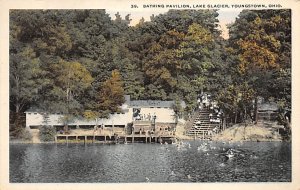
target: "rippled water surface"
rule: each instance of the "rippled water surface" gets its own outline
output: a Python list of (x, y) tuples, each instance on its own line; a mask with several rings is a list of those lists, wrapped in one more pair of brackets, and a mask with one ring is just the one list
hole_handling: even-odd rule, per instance
[[(87, 144), (10, 144), (10, 182), (33, 183), (59, 183), (68, 182), (77, 183), (82, 182), (89, 183), (98, 182), (102, 183), (111, 182), (220, 182), (287, 182), (291, 181), (291, 147), (289, 143), (273, 142), (265, 142), (255, 143), (253, 142), (229, 144), (207, 142), (207, 150), (197, 148), (206, 142), (196, 141), (186, 141), (183, 146), (178, 147), (175, 145), (145, 144), (139, 143), (126, 145), (122, 144), (115, 145)], [(236, 152), (235, 156), (229, 159), (224, 155), (228, 148), (233, 148)]]

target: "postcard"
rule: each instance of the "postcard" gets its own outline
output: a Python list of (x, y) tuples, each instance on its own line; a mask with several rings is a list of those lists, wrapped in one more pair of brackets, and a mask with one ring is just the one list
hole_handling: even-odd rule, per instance
[(70, 1), (29, 0), (25, 1), (2, 1), (1, 14), (1, 126), (0, 189), (67, 189), (71, 188), (148, 189), (156, 188), (225, 189), (300, 189), (299, 172), (298, 124), (299, 120), (297, 79), (299, 42), (298, 18), (299, 1), (202, 1), (157, 1), (115, 0), (107, 2), (102, 0)]

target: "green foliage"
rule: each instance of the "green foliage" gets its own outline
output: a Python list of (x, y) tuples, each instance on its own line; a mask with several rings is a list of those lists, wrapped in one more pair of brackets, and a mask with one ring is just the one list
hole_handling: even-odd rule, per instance
[[(291, 10), (245, 10), (241, 12), (235, 23), (231, 24), (229, 40), (221, 39), (218, 27), (218, 15), (217, 10), (171, 10), (166, 13), (155, 16), (151, 16), (151, 20), (147, 22), (143, 19), (135, 26), (129, 26), (131, 20), (129, 14), (123, 19), (118, 12), (112, 20), (104, 10), (11, 10), (10, 15), (10, 109), (12, 113), (17, 115), (32, 106), (37, 106), (48, 112), (63, 112), (66, 117), (63, 123), (67, 125), (72, 117), (83, 116), (88, 119), (95, 119), (99, 117), (106, 117), (112, 112), (120, 112), (120, 106), (124, 101), (123, 94), (129, 94), (133, 99), (182, 100), (186, 102), (186, 112), (192, 112), (196, 107), (196, 98), (199, 93), (205, 91), (210, 92), (214, 98), (218, 99), (226, 113), (232, 117), (239, 115), (242, 120), (253, 111), (252, 100), (260, 96), (268, 99), (272, 97), (279, 103), (284, 102), (285, 106), (291, 107)], [(12, 124), (20, 126), (20, 121), (16, 121)]]
[(19, 47), (11, 47), (11, 51), (20, 51), (17, 53), (11, 53), (10, 62), (10, 96), (16, 113), (20, 112), (26, 104), (30, 103), (35, 100), (38, 96), (37, 90), (38, 86), (37, 87), (38, 78), (41, 74), (40, 65), (40, 60), (36, 56), (32, 48), (28, 47), (23, 47), (19, 49)]
[(70, 123), (74, 121), (75, 117), (74, 113), (72, 114), (65, 114), (58, 119), (58, 120), (61, 124), (62, 122), (64, 126), (66, 126)]
[[(235, 120), (245, 121), (251, 113), (252, 106), (252, 102), (255, 98), (254, 94), (254, 90), (246, 83), (242, 83), (240, 84), (232, 85), (228, 85), (226, 88), (222, 89), (216, 97), (216, 101), (217, 100), (219, 104), (228, 116), (233, 118), (238, 116), (239, 115), (240, 118), (235, 118)], [(237, 114), (240, 113), (242, 114)]]
[(50, 126), (44, 125), (40, 127), (39, 130), (39, 136), (41, 141), (45, 142), (54, 141), (55, 135), (56, 135), (56, 131), (54, 127), (52, 126)]
[(183, 107), (182, 107), (180, 99), (179, 100), (178, 96), (174, 98), (174, 105), (173, 103), (172, 108), (175, 114), (175, 119), (177, 123), (178, 119), (183, 117), (184, 111)]
[(87, 110), (86, 111), (85, 110), (83, 114), (84, 118), (86, 118), (88, 120), (93, 120), (99, 117), (99, 113), (95, 111)]
[(23, 129), (21, 135), (21, 137), (20, 138), (26, 141), (31, 141), (32, 139), (32, 134), (30, 133), (31, 132), (25, 129)]
[(143, 84), (143, 72), (138, 70), (137, 66), (129, 63), (130, 64), (126, 64), (125, 72), (122, 73), (122, 77), (124, 82), (124, 88), (125, 94), (130, 95), (131, 98), (134, 99), (141, 99), (144, 95), (145, 92), (145, 88)]
[[(213, 55), (220, 50), (215, 48), (219, 42), (218, 40), (214, 40), (215, 30), (212, 30), (203, 23), (195, 20), (194, 22), (190, 21), (188, 26), (183, 30), (176, 27), (167, 30), (157, 37), (157, 40), (151, 43), (146, 51), (147, 56), (143, 63), (143, 69), (145, 73), (145, 84), (146, 88), (145, 93), (145, 97), (153, 99), (174, 99), (174, 94), (177, 94), (181, 99), (185, 100), (187, 104), (186, 108), (188, 112), (192, 111), (196, 106), (196, 98), (198, 93), (203, 89), (207, 90), (210, 84), (209, 79), (212, 69), (219, 65), (221, 60), (216, 60)], [(176, 17), (183, 14), (199, 15), (201, 14), (204, 18), (209, 15), (213, 17), (218, 15), (211, 15), (204, 11), (203, 12), (185, 11), (171, 11), (164, 15), (168, 18), (169, 14)], [(186, 18), (192, 19), (192, 15), (188, 17), (181, 17), (183, 23)], [(158, 18), (162, 19), (163, 15)], [(143, 24), (141, 28), (145, 27)]]
[(122, 82), (120, 73), (116, 70), (113, 70), (110, 78), (103, 82), (101, 89), (99, 93), (98, 102), (98, 108), (100, 113), (100, 117), (107, 117), (109, 113), (120, 112), (121, 112), (120, 107), (125, 101), (124, 96), (123, 82)]
[[(290, 97), (291, 93), (291, 81), (290, 68), (291, 58), (290, 53), (291, 15), (290, 10), (243, 10), (240, 14), (237, 20), (230, 27), (230, 36), (228, 46), (228, 50), (230, 54), (227, 58), (228, 62), (233, 69), (229, 70), (231, 77), (231, 85), (229, 82), (228, 91), (225, 89), (219, 93), (218, 98), (229, 115), (234, 109), (240, 115), (244, 115), (245, 109), (247, 110), (248, 114), (252, 113), (256, 114), (257, 110), (257, 101), (253, 102), (258, 96), (268, 100), (270, 98), (279, 103), (285, 102), (285, 108), (290, 108), (291, 101)], [(242, 106), (238, 106), (239, 102), (236, 98), (242, 91), (247, 92), (245, 96), (241, 96)], [(238, 88), (242, 86), (245, 88)]]
[(83, 96), (87, 89), (91, 87), (93, 80), (92, 76), (89, 72), (83, 65), (78, 62), (70, 62), (60, 59), (57, 63), (53, 63), (46, 68), (52, 71), (51, 76), (49, 76), (49, 79), (53, 85), (43, 89), (44, 93), (40, 96), (42, 97), (41, 102), (39, 102), (39, 106), (41, 106), (50, 112), (54, 112), (58, 111), (66, 114), (73, 113), (77, 115), (81, 113), (84, 102), (82, 102), (81, 97)]

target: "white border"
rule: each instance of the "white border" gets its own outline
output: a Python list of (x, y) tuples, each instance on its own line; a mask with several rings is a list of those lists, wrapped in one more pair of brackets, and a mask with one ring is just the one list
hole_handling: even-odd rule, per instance
[[(300, 177), (299, 173), (300, 167), (299, 161), (300, 155), (300, 138), (299, 134), (300, 112), (298, 106), (300, 102), (299, 95), (299, 84), (297, 84), (299, 77), (300, 65), (298, 65), (300, 48), (300, 30), (299, 26), (300, 14), (300, 1), (295, 0), (273, 1), (254, 0), (250, 1), (241, 0), (237, 1), (229, 0), (212, 0), (208, 1), (200, 0), (184, 0), (186, 1), (172, 0), (157, 1), (149, 0), (112, 0), (108, 1), (100, 0), (13, 0), (0, 0), (0, 58), (0, 107), (1, 111), (0, 118), (0, 172), (0, 190), (12, 189), (69, 189), (74, 188), (85, 189), (90, 188), (117, 189), (156, 189), (158, 190), (167, 188), (174, 189), (204, 189), (208, 190), (213, 189), (228, 189), (232, 190), (249, 189), (263, 190), (267, 189), (278, 190), (286, 189), (300, 190)], [(94, 184), (89, 183), (79, 184), (68, 184), (64, 183), (58, 184), (9, 184), (8, 139), (9, 141), (8, 129), (9, 123), (8, 119), (9, 115), (8, 110), (9, 110), (8, 67), (9, 60), (8, 55), (9, 39), (8, 35), (9, 19), (9, 9), (108, 9), (116, 12), (121, 10), (131, 12), (136, 11), (130, 8), (131, 4), (151, 4), (155, 2), (161, 4), (227, 4), (281, 4), (284, 8), (288, 8), (292, 9), (292, 96), (292, 132), (293, 136), (292, 141), (292, 183), (187, 183), (169, 183), (165, 184), (161, 183), (139, 184)], [(137, 11), (147, 11), (140, 7)], [(153, 12), (157, 9), (146, 9)]]

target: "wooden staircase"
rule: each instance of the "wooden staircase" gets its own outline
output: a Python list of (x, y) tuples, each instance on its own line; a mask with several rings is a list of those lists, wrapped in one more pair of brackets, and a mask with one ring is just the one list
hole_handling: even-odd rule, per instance
[[(214, 133), (213, 129), (215, 129), (220, 130), (221, 124), (222, 123), (212, 122), (211, 123), (210, 119), (217, 119), (217, 115), (216, 113), (212, 113), (209, 110), (205, 109), (201, 109), (203, 110), (199, 110), (199, 112), (192, 125), (188, 131), (187, 129), (186, 135), (189, 136), (202, 139), (211, 139)], [(211, 117), (210, 116), (211, 113)]]
[(199, 116), (200, 112), (199, 111), (195, 111), (197, 112), (194, 112), (192, 116), (189, 120), (185, 122), (184, 127), (184, 128), (186, 132), (190, 130), (192, 127), (195, 121)]

